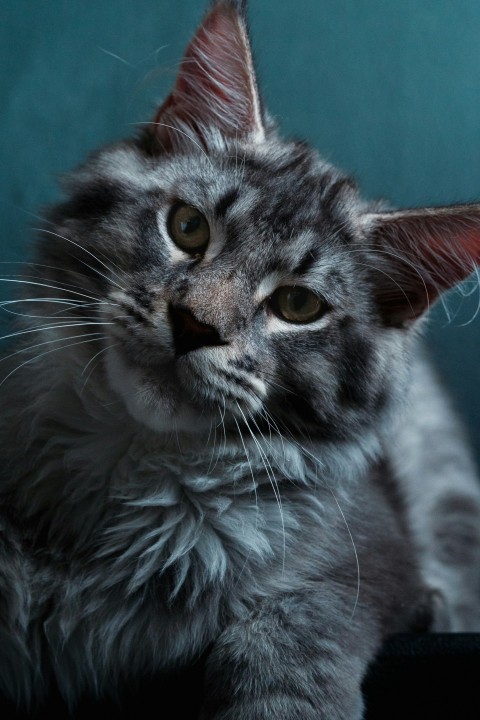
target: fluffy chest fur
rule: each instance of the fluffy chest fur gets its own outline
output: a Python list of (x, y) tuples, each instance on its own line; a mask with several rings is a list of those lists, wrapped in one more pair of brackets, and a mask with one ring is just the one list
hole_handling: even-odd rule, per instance
[[(83, 432), (77, 423), (72, 433), (68, 431), (68, 417), (62, 418), (63, 433), (46, 445), (31, 472), (32, 482), (27, 513), (36, 518), (42, 512), (42, 531), (66, 547), (71, 543), (72, 551), (111, 563), (112, 585), (122, 580), (133, 590), (141, 586), (155, 575), (175, 566), (177, 581), (171, 589), (172, 602), (188, 578), (195, 574), (191, 602), (208, 586), (223, 581), (228, 573), (246, 561), (263, 564), (275, 557), (294, 530), (298, 530), (300, 515), (316, 511), (320, 527), (322, 505), (315, 498), (326, 491), (312, 492), (312, 485), (318, 482), (318, 468), (311, 458), (309, 463), (295, 444), (272, 439), (256, 442), (246, 436), (240, 440), (224, 434), (211, 443), (202, 436), (194, 440), (176, 433), (161, 440), (148, 430), (134, 425), (122, 413), (104, 426), (105, 418), (85, 416)], [(61, 482), (63, 496), (57, 505), (44, 507), (48, 499)], [(291, 482), (299, 498), (282, 506), (282, 498)], [(51, 417), (45, 432), (51, 433)], [(304, 508), (305, 498), (312, 497)]]
[[(341, 477), (351, 450), (332, 454), (329, 471), (306, 447), (273, 438), (232, 437), (213, 427), (209, 437), (189, 438), (175, 433), (159, 441), (158, 435), (130, 420), (99, 376), (81, 393), (67, 392), (61, 382), (57, 389), (64, 402), (50, 404), (46, 396), (29, 399), (41, 409), (24, 468), (17, 464), (15, 473), (24, 472), (23, 488), (15, 503), (22, 517), (19, 535), (21, 573), (29, 590), (21, 602), (27, 635), (34, 634), (39, 651), (45, 640), (52, 651), (52, 670), (67, 694), (73, 697), (84, 682), (104, 685), (108, 676), (139, 671), (143, 667), (169, 668), (197, 656), (216, 637), (229, 619), (247, 617), (256, 603), (274, 593), (304, 591), (306, 572), (316, 576), (340, 561), (348, 565), (349, 612), (358, 600), (358, 561), (344, 513), (350, 512), (344, 489), (357, 479)], [(306, 533), (322, 550), (302, 547)], [(48, 384), (50, 403), (55, 393)], [(16, 640), (20, 647), (23, 643), (20, 632)]]

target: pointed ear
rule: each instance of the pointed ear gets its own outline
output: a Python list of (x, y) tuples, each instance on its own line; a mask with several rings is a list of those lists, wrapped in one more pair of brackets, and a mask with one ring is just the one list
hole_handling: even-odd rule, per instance
[(222, 0), (217, 2), (206, 16), (186, 50), (173, 90), (156, 114), (153, 123), (153, 131), (157, 140), (165, 151), (187, 146), (192, 141), (208, 146), (208, 138), (213, 130), (228, 138), (240, 138), (249, 136), (254, 140), (261, 141), (264, 136), (264, 128), (259, 97), (245, 21), (245, 2), (231, 0)]
[(366, 214), (363, 219), (363, 226), (369, 246), (373, 248), (373, 264), (376, 269), (374, 276), (376, 301), (382, 318), (387, 326), (406, 327), (426, 311), (441, 293), (458, 283), (472, 273), (480, 262), (480, 205), (470, 205)]

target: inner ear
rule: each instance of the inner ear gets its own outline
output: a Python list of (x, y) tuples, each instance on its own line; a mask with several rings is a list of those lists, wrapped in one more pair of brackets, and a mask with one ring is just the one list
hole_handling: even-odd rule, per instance
[(192, 141), (208, 146), (211, 135), (217, 133), (226, 138), (239, 139), (247, 137), (255, 141), (262, 141), (265, 134), (261, 106), (245, 20), (236, 3), (223, 0), (208, 13), (188, 46), (181, 64), (174, 88), (156, 114), (152, 126), (154, 136), (164, 151), (182, 149)]
[(457, 284), (473, 272), (480, 261), (480, 204), (437, 208), (428, 208), (382, 213), (371, 213), (364, 216), (363, 225), (369, 246), (374, 248), (368, 258), (373, 270), (374, 295), (379, 312), (384, 324), (397, 327), (408, 326), (425, 312), (441, 293)]

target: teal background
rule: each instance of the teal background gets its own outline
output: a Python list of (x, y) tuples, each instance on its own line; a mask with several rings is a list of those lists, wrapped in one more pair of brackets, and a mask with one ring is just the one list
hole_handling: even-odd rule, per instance
[[(474, 0), (250, 0), (251, 29), (261, 86), (268, 106), (286, 133), (307, 138), (330, 160), (354, 175), (368, 197), (383, 197), (398, 206), (466, 202), (480, 197), (480, 2)], [(59, 197), (55, 179), (99, 145), (131, 133), (134, 123), (150, 119), (156, 101), (168, 90), (185, 46), (203, 12), (205, 3), (195, 0), (5, 0), (0, 8), (0, 198), (2, 226), (0, 249), (2, 262), (24, 258), (41, 208)], [(427, 336), (438, 365), (466, 419), (480, 457), (480, 399), (478, 353), (480, 346), (480, 317), (474, 318), (480, 296), (474, 283), (467, 285), (472, 294), (465, 300), (456, 292), (447, 300), (452, 320), (441, 306), (435, 309)], [(1, 283), (1, 297), (9, 297), (8, 283)], [(3, 265), (4, 273), (15, 273), (15, 266)]]

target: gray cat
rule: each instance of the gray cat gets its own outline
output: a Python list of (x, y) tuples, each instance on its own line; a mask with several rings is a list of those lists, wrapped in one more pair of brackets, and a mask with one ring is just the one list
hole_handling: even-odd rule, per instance
[(0, 490), (0, 681), (2, 690), (21, 703), (39, 702), (55, 685), (72, 706), (85, 694), (114, 694), (139, 677), (185, 667), (205, 653), (203, 720), (359, 720), (363, 714), (361, 683), (368, 666), (388, 635), (420, 628), (480, 631), (480, 490), (463, 434), (422, 352), (419, 336), (425, 312), (440, 294), (469, 275), (480, 260), (480, 205), (393, 212), (362, 200), (354, 184), (304, 143), (281, 139), (258, 94), (246, 29), (244, 3), (222, 0), (213, 5), (187, 49), (173, 90), (141, 135), (98, 152), (66, 181), (67, 200), (53, 209), (39, 239), (36, 257), (24, 274), (25, 295), (14, 305), (23, 315), (16, 342), (3, 361)]

